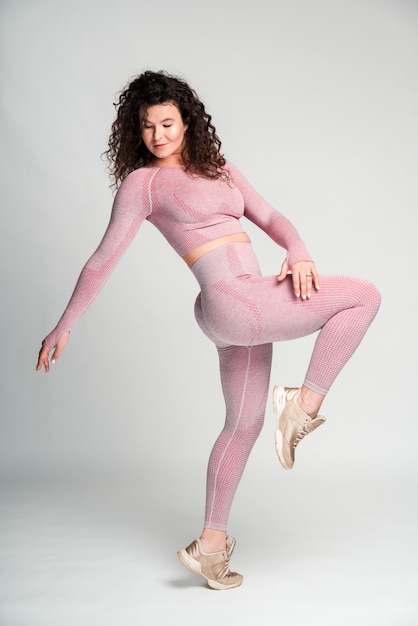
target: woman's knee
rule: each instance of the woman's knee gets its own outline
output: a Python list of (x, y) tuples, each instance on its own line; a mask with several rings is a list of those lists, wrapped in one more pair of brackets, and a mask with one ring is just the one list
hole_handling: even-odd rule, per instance
[(378, 288), (372, 282), (365, 280), (364, 283), (364, 287), (363, 291), (364, 295), (364, 301), (365, 305), (369, 308), (374, 317), (378, 311), (381, 303), (381, 294)]

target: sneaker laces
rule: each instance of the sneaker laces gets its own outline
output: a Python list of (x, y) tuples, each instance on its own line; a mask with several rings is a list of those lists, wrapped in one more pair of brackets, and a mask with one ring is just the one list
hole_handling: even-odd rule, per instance
[(304, 437), (309, 434), (312, 430), (310, 427), (310, 423), (307, 419), (306, 421), (302, 427), (297, 433), (293, 448), (296, 448), (297, 446)]
[(219, 563), (219, 569), (216, 573), (217, 580), (218, 579), (222, 579), (227, 578), (233, 575), (230, 570), (229, 565), (230, 561), (230, 557), (229, 557), (226, 552), (225, 560), (221, 563)]

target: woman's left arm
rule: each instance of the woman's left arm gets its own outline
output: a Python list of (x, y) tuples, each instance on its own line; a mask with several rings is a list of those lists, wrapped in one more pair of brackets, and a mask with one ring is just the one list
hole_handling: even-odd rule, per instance
[(277, 279), (281, 282), (291, 272), (295, 296), (305, 299), (310, 297), (312, 288), (319, 289), (319, 276), (313, 260), (305, 244), (293, 224), (283, 215), (269, 204), (251, 185), (237, 168), (228, 162), (227, 166), (231, 174), (233, 183), (240, 191), (244, 201), (244, 215), (273, 239), (279, 245), (287, 251), (287, 255)]

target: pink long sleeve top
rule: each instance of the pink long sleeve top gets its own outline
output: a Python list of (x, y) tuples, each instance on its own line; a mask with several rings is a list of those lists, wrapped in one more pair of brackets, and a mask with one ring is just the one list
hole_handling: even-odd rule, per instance
[(53, 348), (61, 334), (71, 329), (96, 296), (131, 242), (145, 219), (154, 224), (180, 256), (212, 240), (243, 231), (240, 219), (244, 216), (263, 230), (278, 244), (287, 251), (287, 261), (290, 267), (297, 261), (312, 260), (303, 242), (291, 222), (262, 198), (235, 166), (228, 161), (226, 167), (230, 174), (231, 181), (209, 179), (188, 173), (183, 166), (146, 167), (133, 171), (121, 183), (114, 200), (109, 224), (99, 246), (89, 259), (82, 270), (70, 300), (56, 327), (44, 338), (48, 347)]

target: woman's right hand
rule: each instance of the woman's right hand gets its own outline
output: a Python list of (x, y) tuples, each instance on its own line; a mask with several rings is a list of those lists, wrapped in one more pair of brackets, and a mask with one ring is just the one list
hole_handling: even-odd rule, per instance
[[(46, 372), (49, 372), (50, 368), (49, 356), (50, 350), (43, 340), (39, 354), (36, 368), (36, 372), (40, 370), (44, 367)], [(67, 344), (69, 339), (70, 331), (65, 331), (59, 338), (56, 345), (53, 353), (51, 361), (53, 364), (58, 359)]]

